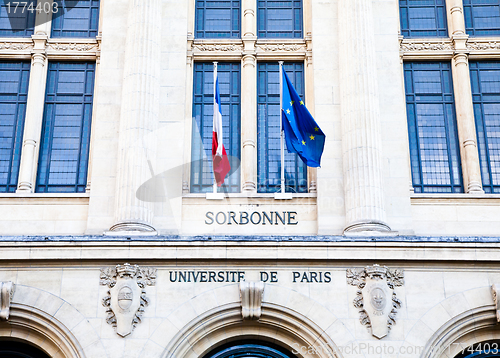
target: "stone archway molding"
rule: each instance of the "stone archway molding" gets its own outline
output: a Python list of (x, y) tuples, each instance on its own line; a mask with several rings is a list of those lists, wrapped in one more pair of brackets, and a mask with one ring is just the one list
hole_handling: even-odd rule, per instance
[(16, 339), (30, 343), (42, 350), (50, 356), (65, 358), (79, 358), (106, 357), (107, 355), (96, 333), (88, 320), (76, 309), (70, 304), (59, 297), (40, 289), (28, 286), (16, 285), (10, 308), (10, 315), (8, 321), (0, 323), (0, 338)]
[[(276, 285), (266, 285), (262, 305), (262, 313), (259, 320), (243, 320), (241, 302), (239, 298), (239, 288), (236, 283), (214, 290), (219, 292), (208, 291), (184, 303), (164, 321), (150, 339), (154, 344), (164, 346), (161, 358), (199, 358), (221, 345), (234, 340), (251, 339), (271, 342), (279, 345), (301, 358), (342, 358), (342, 354), (337, 345), (352, 342), (353, 337), (341, 321), (336, 318), (332, 313), (315, 301), (293, 290)], [(175, 312), (184, 312), (207, 302), (213, 302), (210, 308), (192, 315), (187, 321), (179, 322), (179, 315)], [(307, 310), (299, 314), (299, 307)], [(162, 340), (170, 341), (165, 347)], [(212, 295), (219, 299), (212, 301)], [(172, 338), (168, 339), (169, 334)]]
[(415, 324), (405, 340), (404, 345), (408, 350), (411, 346), (423, 348), (420, 354), (414, 355), (422, 358), (429, 358), (452, 357), (462, 350), (461, 346), (456, 342), (475, 342), (482, 335), (478, 333), (490, 330), (497, 325), (495, 304), (494, 304), (490, 285), (465, 291), (456, 294), (442, 301), (431, 309)]

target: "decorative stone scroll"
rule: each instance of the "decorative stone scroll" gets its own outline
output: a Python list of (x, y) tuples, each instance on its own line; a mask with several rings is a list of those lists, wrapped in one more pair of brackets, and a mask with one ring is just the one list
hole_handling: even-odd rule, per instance
[(220, 51), (225, 52), (242, 51), (243, 49), (243, 45), (235, 44), (193, 44), (193, 49), (203, 52), (218, 52)]
[(493, 299), (495, 306), (497, 322), (500, 322), (500, 284), (493, 284), (491, 287), (493, 298)]
[(86, 52), (96, 51), (98, 48), (98, 44), (87, 44), (67, 43), (50, 43), (48, 46), (50, 50), (65, 52), (69, 51)]
[(267, 52), (290, 52), (305, 51), (306, 49), (306, 45), (304, 44), (264, 44), (262, 45), (260, 44), (256, 46), (259, 50)]
[(137, 324), (141, 322), (141, 318), (144, 311), (144, 307), (149, 304), (149, 300), (146, 296), (145, 286), (154, 286), (156, 282), (156, 269), (148, 267), (141, 267), (126, 263), (123, 265), (118, 265), (115, 267), (101, 269), (100, 280), (100, 284), (108, 286), (110, 289), (107, 296), (103, 298), (102, 303), (107, 309), (108, 317), (107, 315), (106, 322), (116, 328), (116, 333), (121, 336), (124, 337), (131, 333)]
[(472, 51), (483, 51), (500, 50), (500, 42), (493, 41), (481, 42), (474, 42), (468, 41), (466, 45), (467, 50)]
[(346, 275), (348, 284), (358, 287), (357, 296), (353, 302), (355, 307), (359, 309), (360, 315), (360, 321), (362, 325), (366, 325), (371, 331), (372, 335), (380, 339), (387, 335), (392, 325), (396, 323), (395, 318), (397, 311), (401, 306), (401, 302), (396, 296), (394, 288), (404, 285), (404, 274), (402, 270), (396, 269), (392, 270), (384, 266), (374, 265), (359, 269), (347, 269)]
[(0, 50), (15, 51), (21, 51), (32, 50), (33, 48), (33, 43), (29, 43), (9, 42), (2, 42), (4, 43), (0, 43)]
[(15, 285), (9, 281), (7, 282), (0, 282), (0, 321), (7, 321), (9, 317), (11, 300), (12, 300), (15, 289)]
[(453, 51), (455, 50), (454, 46), (452, 42), (447, 42), (441, 41), (443, 42), (401, 42), (400, 47), (401, 52), (418, 52), (439, 51)]
[(264, 288), (264, 282), (261, 281), (257, 282), (240, 282), (240, 293), (242, 309), (242, 314), (243, 320), (256, 320), (260, 319), (261, 313), (262, 299)]

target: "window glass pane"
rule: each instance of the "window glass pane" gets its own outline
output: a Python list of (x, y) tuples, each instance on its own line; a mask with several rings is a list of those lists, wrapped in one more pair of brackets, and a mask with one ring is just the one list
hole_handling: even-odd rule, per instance
[[(213, 183), (212, 148), (214, 95), (213, 86), (213, 63), (195, 63), (194, 68), (193, 117), (192, 142), (191, 185), (191, 193), (213, 192)], [(236, 193), (240, 191), (240, 171), (239, 167), (241, 158), (240, 137), (240, 63), (222, 63), (218, 62), (217, 71), (221, 101), (223, 132), (223, 143), (231, 165), (231, 170), (225, 178), (224, 184), (218, 190), (222, 192)]]
[(49, 66), (40, 153), (39, 160), (36, 192), (85, 192), (87, 181), (88, 157), (89, 152), (95, 66), (95, 63), (76, 63), (50, 62)]
[[(257, 139), (258, 159), (258, 192), (271, 193), (280, 191), (281, 177), (280, 120), (280, 92), (279, 67), (278, 63), (258, 63), (258, 135)], [(307, 167), (296, 153), (288, 153), (285, 146), (285, 183), (287, 192), (302, 193), (307, 192)], [(302, 63), (285, 63), (284, 68), (298, 93), (300, 97), (304, 99), (304, 72)]]
[(195, 38), (240, 38), (240, 1), (225, 1), (199, 0), (196, 3)]
[(100, 0), (82, 0), (78, 1), (60, 0), (53, 0), (57, 5), (58, 10), (57, 13), (53, 14), (52, 25), (52, 37), (95, 37), (98, 33), (98, 24)]
[(15, 192), (17, 187), (23, 131), (25, 117), (30, 65), (30, 62), (0, 62), (0, 192)]
[(430, 62), (414, 63), (405, 63), (404, 68), (407, 105), (408, 128), (410, 143), (410, 151), (413, 185), (415, 192), (420, 193), (432, 193), (447, 192), (452, 193), (463, 192), (456, 124), (450, 63)]
[(446, 21), (446, 15), (445, 0), (400, 0), (400, 15), (401, 31), (403, 36), (408, 37), (447, 36)]
[(463, 0), (465, 17), (466, 33), (472, 36), (477, 36), (500, 35), (500, 0)]
[(302, 0), (286, 1), (264, 0), (258, 0), (257, 22), (258, 26), (258, 37), (269, 38), (302, 38)]
[(474, 109), (478, 143), (478, 147), (484, 192), (491, 193), (500, 193), (500, 62), (480, 62), (470, 61), (470, 72), (472, 87)]
[(5, 37), (29, 37), (34, 33), (35, 19), (36, 11), (31, 9), (36, 9), (37, 4), (37, 0), (28, 0), (17, 6), (16, 7), (16, 2), (6, 1), (0, 1), (0, 36)]

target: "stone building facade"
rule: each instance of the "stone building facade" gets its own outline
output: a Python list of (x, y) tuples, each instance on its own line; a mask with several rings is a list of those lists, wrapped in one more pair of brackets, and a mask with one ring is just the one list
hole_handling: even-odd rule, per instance
[[(498, 129), (500, 125), (500, 3), (496, 0), (295, 0), (277, 2), (269, 0), (93, 0), (68, 2), (42, 0), (27, 2), (22, 15), (5, 0), (0, 15), (0, 356), (68, 358), (121, 357), (197, 358), (254, 356), (275, 358), (442, 357), (488, 357), (500, 354), (499, 301), (500, 190)], [(320, 168), (306, 168), (294, 154), (286, 154), (286, 198), (274, 195), (279, 187), (279, 60), (327, 138)], [(210, 152), (213, 103), (213, 62), (218, 62), (225, 144), (232, 168), (224, 186), (213, 196)]]

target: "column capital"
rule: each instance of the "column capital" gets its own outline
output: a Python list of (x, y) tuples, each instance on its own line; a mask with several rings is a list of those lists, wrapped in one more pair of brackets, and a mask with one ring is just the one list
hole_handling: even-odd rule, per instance
[(453, 58), (453, 59), (455, 62), (455, 66), (461, 65), (463, 64), (467, 66), (468, 66), (468, 54), (466, 53), (456, 53)]
[(253, 54), (247, 54), (243, 56), (243, 67), (250, 66), (255, 67), (256, 65), (256, 56)]

